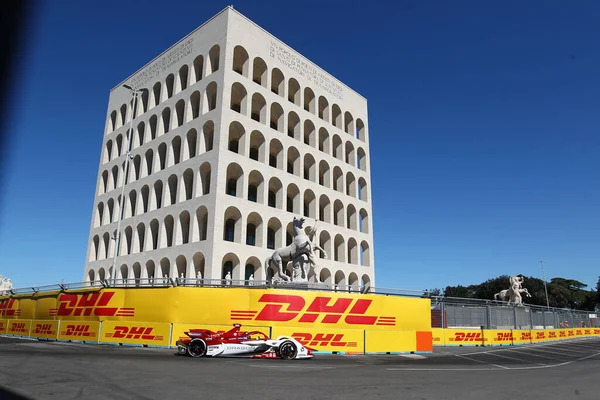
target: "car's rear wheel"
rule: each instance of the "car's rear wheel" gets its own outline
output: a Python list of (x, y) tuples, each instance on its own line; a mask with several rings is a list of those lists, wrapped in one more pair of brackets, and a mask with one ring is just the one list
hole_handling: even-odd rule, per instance
[(188, 345), (187, 350), (189, 355), (192, 357), (196, 358), (203, 357), (206, 355), (207, 347), (205, 341), (201, 339), (193, 339)]
[(283, 359), (288, 360), (296, 358), (298, 350), (297, 347), (292, 341), (286, 340), (279, 347), (278, 353), (280, 358)]

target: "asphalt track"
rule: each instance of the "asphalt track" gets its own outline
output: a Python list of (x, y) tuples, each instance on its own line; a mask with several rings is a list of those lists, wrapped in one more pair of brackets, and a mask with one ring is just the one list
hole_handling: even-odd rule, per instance
[(37, 341), (1, 337), (0, 342), (0, 399), (172, 399), (195, 398), (224, 399), (430, 399), (491, 400), (530, 399), (600, 399), (600, 338), (521, 346), (436, 348), (432, 355), (318, 355), (312, 360), (293, 361), (221, 358), (217, 359), (195, 359), (174, 355), (174, 350)]

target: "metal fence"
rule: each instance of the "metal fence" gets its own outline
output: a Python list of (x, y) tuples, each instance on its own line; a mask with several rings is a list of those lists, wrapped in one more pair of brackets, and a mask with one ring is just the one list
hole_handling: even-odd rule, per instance
[(600, 320), (595, 312), (576, 310), (553, 308), (531, 305), (513, 306), (505, 302), (488, 300), (440, 297), (432, 297), (432, 327), (445, 328), (510, 329), (552, 329), (590, 327), (600, 327)]
[(396, 289), (366, 286), (342, 285), (312, 282), (300, 283), (274, 283), (264, 280), (236, 280), (214, 279), (178, 278), (162, 277), (164, 278), (125, 279), (84, 282), (60, 284), (25, 288), (0, 289), (0, 295), (34, 294), (40, 292), (59, 291), (66, 292), (84, 289), (116, 287), (123, 288), (153, 288), (182, 286), (187, 287), (205, 287), (261, 289), (270, 288), (335, 292), (356, 293), (425, 298), (431, 298), (431, 327), (436, 328), (517, 329), (543, 329), (593, 327), (600, 327), (600, 320), (594, 312), (553, 308), (530, 305), (516, 306), (500, 301), (433, 296), (429, 291)]

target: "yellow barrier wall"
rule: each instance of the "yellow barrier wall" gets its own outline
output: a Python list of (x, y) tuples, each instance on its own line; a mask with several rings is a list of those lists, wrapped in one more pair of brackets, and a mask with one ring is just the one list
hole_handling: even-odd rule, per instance
[(279, 336), (289, 336), (294, 338), (307, 347), (314, 351), (329, 352), (337, 352), (347, 354), (363, 354), (365, 348), (364, 331), (355, 329), (340, 329), (312, 328), (304, 326), (302, 327), (272, 327), (272, 337), (275, 338)]
[(513, 332), (510, 330), (483, 330), (483, 341), (484, 345), (488, 346), (493, 345), (497, 346), (502, 345), (513, 345)]
[(153, 345), (156, 346), (169, 346), (171, 329), (171, 324), (167, 323), (139, 322), (109, 321), (104, 321), (101, 326), (100, 342), (108, 343)]
[(6, 334), (8, 326), (9, 321), (5, 320), (0, 320), (0, 334)]
[(442, 328), (433, 328), (431, 329), (432, 333), (432, 344), (435, 346), (444, 346), (445, 344), (445, 333), (446, 329)]
[(531, 342), (531, 330), (513, 330), (513, 344), (517, 345), (524, 344), (530, 344)]
[(31, 331), (32, 320), (13, 319), (9, 321), (7, 330), (6, 334), (17, 336), (29, 336)]
[(44, 321), (38, 320), (34, 320), (32, 324), (31, 337), (37, 338), (52, 339), (57, 339), (58, 335), (59, 325), (59, 321), (45, 320)]
[(100, 322), (96, 321), (60, 321), (58, 340), (80, 341), (93, 343), (99, 341), (100, 329)]
[(481, 329), (445, 329), (445, 340), (444, 342), (445, 346), (464, 345), (483, 345), (483, 334)]
[(366, 331), (366, 351), (373, 353), (384, 353), (389, 351), (389, 343), (394, 343), (394, 347), (396, 348), (396, 352), (406, 352), (415, 351), (417, 344), (416, 336), (414, 331), (392, 331), (388, 332), (376, 331)]

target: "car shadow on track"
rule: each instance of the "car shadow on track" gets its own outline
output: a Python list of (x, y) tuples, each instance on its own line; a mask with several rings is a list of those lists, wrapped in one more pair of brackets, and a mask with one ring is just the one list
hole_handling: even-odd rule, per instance
[(0, 387), (0, 399), (5, 400), (33, 400), (32, 398), (21, 395), (7, 389), (1, 386)]

